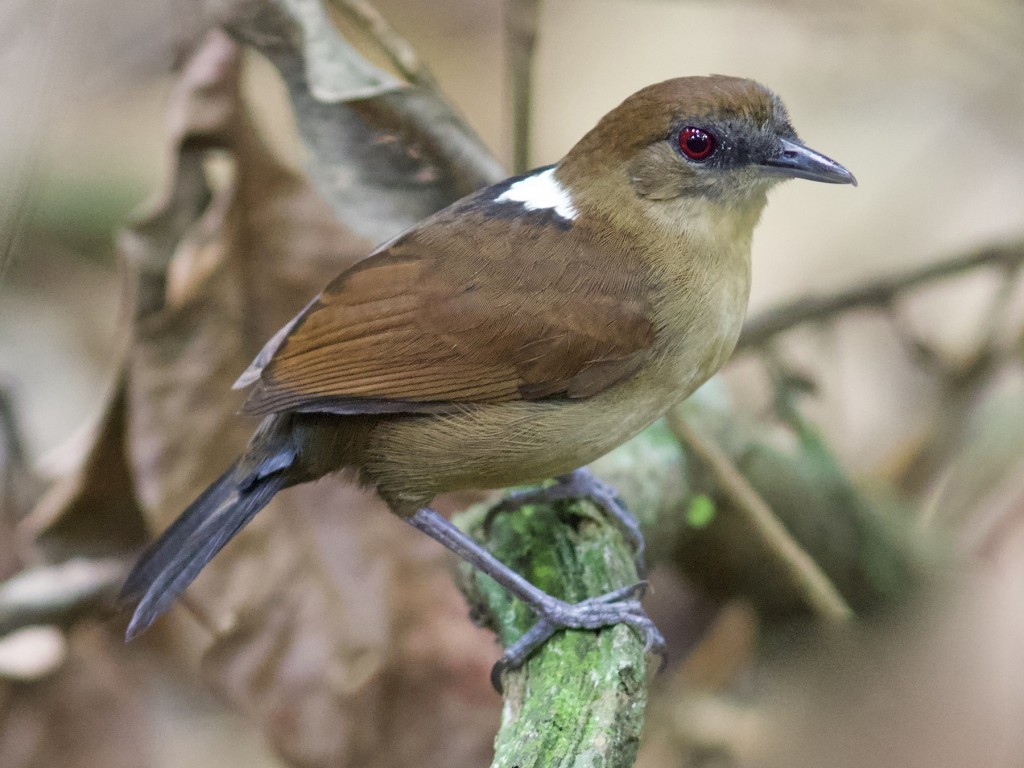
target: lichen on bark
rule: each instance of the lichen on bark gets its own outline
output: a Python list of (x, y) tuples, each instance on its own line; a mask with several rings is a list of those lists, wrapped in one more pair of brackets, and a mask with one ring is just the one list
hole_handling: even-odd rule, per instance
[[(505, 673), (502, 726), (496, 739), (494, 766), (525, 768), (532, 766), (601, 766), (609, 768), (631, 766), (636, 757), (647, 698), (648, 671), (643, 639), (624, 624), (594, 632), (566, 630), (557, 634), (520, 669)], [(546, 592), (573, 603), (638, 581), (632, 553), (617, 529), (588, 501), (569, 501), (528, 507), (496, 517), (488, 531), (483, 530), (484, 511), (478, 509), (463, 516), (460, 522), (483, 541), (497, 556)], [(504, 646), (513, 642), (536, 621), (532, 612), (488, 577), (465, 568), (461, 579), (480, 621), (494, 628)]]

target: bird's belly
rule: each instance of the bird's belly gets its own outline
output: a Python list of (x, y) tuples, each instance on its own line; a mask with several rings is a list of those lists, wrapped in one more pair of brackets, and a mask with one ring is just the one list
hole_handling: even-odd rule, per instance
[(397, 510), (411, 511), (443, 492), (468, 488), (498, 488), (541, 481), (590, 463), (637, 434), (688, 395), (721, 367), (734, 347), (742, 321), (746, 295), (742, 285), (726, 291), (718, 311), (678, 317), (679, 331), (669, 336), (677, 341), (671, 348), (661, 348), (634, 377), (586, 400), (518, 401), (472, 407), (463, 412), (438, 416), (401, 417), (381, 423), (373, 432), (363, 474)]
[(438, 493), (467, 488), (498, 488), (541, 481), (590, 463), (625, 442), (661, 416), (673, 404), (689, 393), (672, 383), (651, 381), (648, 376), (583, 401), (522, 401), (479, 407), (457, 414), (395, 420), (378, 428), (370, 447), (371, 461), (363, 471), (393, 505), (404, 506), (400, 500), (407, 499), (410, 506), (424, 504)]

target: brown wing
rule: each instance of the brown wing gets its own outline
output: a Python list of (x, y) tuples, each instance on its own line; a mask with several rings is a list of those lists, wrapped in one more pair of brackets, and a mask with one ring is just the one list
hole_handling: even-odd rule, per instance
[(603, 232), (569, 231), (555, 223), (511, 217), (500, 221), (504, 237), (487, 237), (487, 229), (498, 222), (480, 210), (439, 216), (346, 271), (269, 344), (240, 383), (258, 379), (244, 409), (257, 415), (290, 410), (348, 413), (438, 412), (469, 403), (487, 403), (558, 396), (586, 398), (632, 375), (655, 339), (648, 296), (652, 285), (629, 255), (629, 244)]

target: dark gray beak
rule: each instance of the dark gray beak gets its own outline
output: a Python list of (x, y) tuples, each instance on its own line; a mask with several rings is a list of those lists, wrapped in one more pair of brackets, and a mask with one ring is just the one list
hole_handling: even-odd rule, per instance
[(853, 174), (841, 165), (827, 157), (793, 140), (780, 139), (781, 148), (777, 154), (763, 161), (762, 165), (768, 173), (834, 184), (851, 184), (857, 187), (857, 181)]

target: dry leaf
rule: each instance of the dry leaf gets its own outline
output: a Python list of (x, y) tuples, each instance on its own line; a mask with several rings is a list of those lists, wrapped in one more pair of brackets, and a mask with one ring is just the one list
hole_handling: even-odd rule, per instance
[[(381, 502), (333, 479), (283, 492), (203, 573), (184, 599), (205, 631), (178, 617), (163, 623), (170, 649), (203, 648), (202, 672), (233, 706), (252, 717), (278, 751), (293, 764), (304, 766), (479, 765), (488, 759), (500, 701), (489, 688), (487, 670), (498, 654), (492, 636), (469, 623), (466, 605), (451, 582), (442, 549), (389, 514)], [(83, 505), (65, 505), (48, 517), (61, 523), (46, 530), (84, 531), (103, 517), (129, 519), (129, 505), (117, 500), (137, 497), (154, 531), (162, 529), (242, 450), (255, 424), (236, 414), (240, 399), (229, 387), (264, 342), (336, 273), (369, 251), (369, 244), (344, 230), (310, 184), (272, 156), (253, 128), (239, 95), (240, 50), (224, 33), (212, 33), (185, 69), (171, 107), (173, 175), (159, 204), (121, 239), (121, 251), (134, 277), (135, 329), (125, 375), (124, 413), (115, 399), (92, 455), (119, 456), (118, 441), (123, 440), (130, 474), (110, 476), (119, 484)], [(207, 174), (212, 157), (231, 161), (231, 183), (211, 185)], [(103, 469), (92, 461), (80, 483), (92, 488)], [(118, 532), (108, 521), (101, 530)]]

